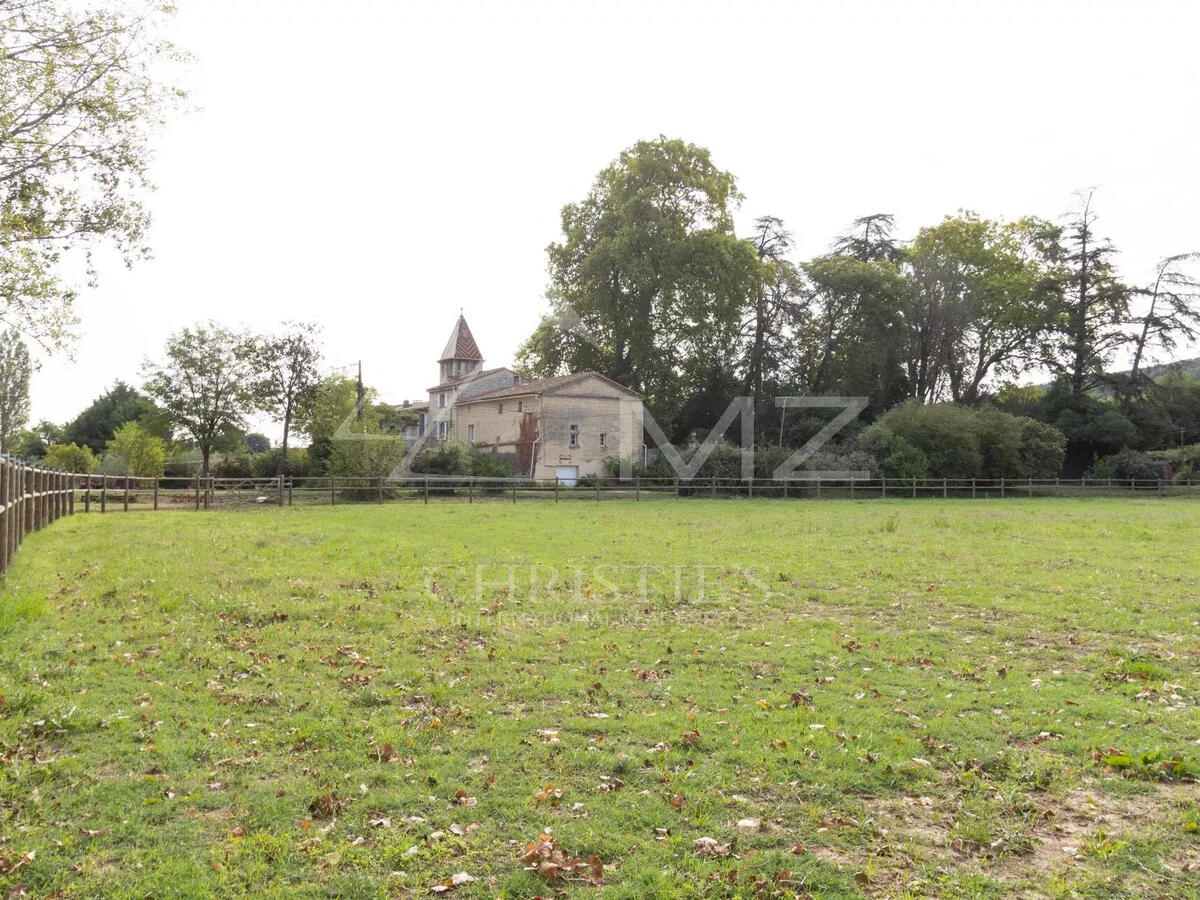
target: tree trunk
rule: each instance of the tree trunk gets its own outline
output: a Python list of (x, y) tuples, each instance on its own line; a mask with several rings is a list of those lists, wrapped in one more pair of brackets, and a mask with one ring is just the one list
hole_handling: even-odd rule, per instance
[(210, 471), (210, 467), (211, 445), (201, 445), (202, 459), (202, 477), (206, 479), (209, 477)]
[(285, 412), (283, 426), (283, 438), (280, 450), (276, 473), (277, 476), (286, 474), (291, 414), (290, 410)]
[(1072, 396), (1077, 399), (1084, 394), (1084, 381), (1087, 364), (1087, 300), (1089, 265), (1088, 252), (1088, 238), (1090, 230), (1087, 218), (1088, 211), (1085, 207), (1080, 227), (1080, 263), (1078, 297), (1071, 318), (1074, 342), (1074, 352), (1071, 379)]
[(1140, 335), (1138, 339), (1122, 406), (1122, 412), (1127, 416), (1130, 410), (1133, 396), (1137, 388), (1137, 379), (1139, 372), (1140, 364), (1148, 338), (1156, 306), (1163, 270), (1160, 269), (1155, 285), (1150, 308), (1146, 315)]

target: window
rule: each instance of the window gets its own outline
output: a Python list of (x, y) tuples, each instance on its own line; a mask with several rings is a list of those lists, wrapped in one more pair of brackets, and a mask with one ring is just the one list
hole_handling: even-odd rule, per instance
[(438, 397), (438, 404), (439, 408), (445, 408), (447, 404), (447, 396), (448, 396), (446, 392), (441, 392)]
[(498, 402), (498, 413), (499, 415), (503, 415), (504, 409), (504, 405), (501, 401), (499, 404)]
[(475, 425), (471, 423), (468, 427), (468, 442), (474, 442), (475, 438)]
[(606, 433), (600, 433), (599, 438), (599, 446), (604, 449), (607, 446), (606, 441)]
[(438, 423), (438, 438), (441, 440), (446, 440), (448, 436), (448, 423), (444, 421)]
[(523, 401), (518, 401), (517, 406), (517, 411), (518, 413), (523, 412)]
[(569, 447), (576, 448), (579, 446), (579, 427), (576, 423), (569, 426)]

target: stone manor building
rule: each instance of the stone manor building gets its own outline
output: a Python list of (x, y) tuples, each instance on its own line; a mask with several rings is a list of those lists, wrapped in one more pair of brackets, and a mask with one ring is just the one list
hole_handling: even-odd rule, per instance
[(583, 372), (530, 381), (508, 367), (484, 369), (484, 358), (464, 318), (461, 314), (438, 361), (438, 383), (428, 389), (428, 400), (408, 406), (421, 414), (420, 424), (405, 430), (405, 440), (461, 440), (486, 449), (511, 461), (514, 474), (573, 485), (578, 478), (605, 473), (605, 460), (643, 457), (643, 406), (640, 395), (595, 372)]

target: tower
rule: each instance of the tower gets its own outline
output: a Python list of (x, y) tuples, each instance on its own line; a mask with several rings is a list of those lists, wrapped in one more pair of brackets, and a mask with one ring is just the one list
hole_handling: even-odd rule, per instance
[(480, 350), (461, 312), (439, 361), (440, 371), (440, 382), (444, 383), (478, 371), (482, 368), (483, 358)]

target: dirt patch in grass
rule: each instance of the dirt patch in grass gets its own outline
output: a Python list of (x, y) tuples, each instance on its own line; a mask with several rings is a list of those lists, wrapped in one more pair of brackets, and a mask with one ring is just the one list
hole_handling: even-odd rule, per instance
[[(1052, 878), (1066, 878), (1145, 835), (1150, 829), (1178, 820), (1180, 811), (1196, 801), (1197, 785), (1184, 783), (1149, 786), (1145, 792), (1114, 796), (1095, 783), (1059, 795), (1033, 794), (1031, 812), (1022, 817), (1013, 840), (997, 840), (992, 847), (954, 837), (963, 803), (955, 797), (888, 797), (863, 801), (875, 840), (860, 848), (813, 846), (807, 849), (815, 856), (847, 872), (856, 873), (863, 894), (874, 897), (890, 897), (903, 884), (911, 895), (937, 896), (939, 873), (977, 874), (1000, 884), (1011, 897), (1044, 897)], [(1129, 878), (1149, 884), (1170, 879), (1194, 887), (1200, 886), (1200, 852), (1189, 845), (1161, 858), (1161, 873), (1140, 864)]]

